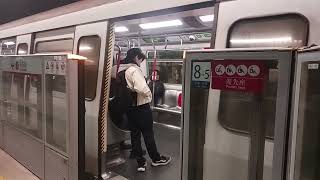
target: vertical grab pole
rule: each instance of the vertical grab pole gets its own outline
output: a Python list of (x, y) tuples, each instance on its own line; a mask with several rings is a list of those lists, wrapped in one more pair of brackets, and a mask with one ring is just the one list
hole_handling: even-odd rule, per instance
[(152, 89), (152, 106), (155, 107), (154, 94), (155, 88), (156, 72), (156, 65), (157, 61), (156, 54), (157, 54), (155, 44), (153, 38), (152, 41), (154, 52), (153, 62), (152, 75), (151, 77), (153, 86)]

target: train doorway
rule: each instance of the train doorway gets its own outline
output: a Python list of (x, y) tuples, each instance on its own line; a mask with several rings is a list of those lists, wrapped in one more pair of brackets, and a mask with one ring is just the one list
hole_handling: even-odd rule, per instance
[(183, 179), (226, 180), (282, 180), (286, 171), (286, 148), (290, 107), (289, 105), (292, 79), (291, 74), (294, 61), (294, 51), (289, 49), (256, 49), (241, 50), (230, 49), (226, 50), (218, 50), (196, 51), (187, 52), (186, 56), (184, 90), (184, 108), (183, 117), (184, 121), (183, 148)]
[[(122, 64), (127, 52), (130, 48), (140, 48), (147, 57), (140, 67), (147, 81), (149, 87), (153, 95), (153, 100), (151, 104), (153, 113), (155, 140), (160, 153), (172, 157), (172, 161), (169, 166), (152, 168), (149, 162), (145, 173), (141, 173), (137, 172), (137, 164), (134, 158), (130, 158), (131, 153), (130, 142), (130, 132), (123, 122), (116, 122), (109, 116), (109, 121), (108, 128), (112, 127), (127, 137), (126, 141), (120, 142), (116, 140), (119, 134), (112, 134), (108, 133), (108, 142), (114, 142), (114, 145), (109, 147), (107, 154), (107, 169), (120, 175), (126, 178), (141, 180), (148, 179), (181, 179), (182, 135), (183, 130), (181, 118), (182, 114), (182, 93), (184, 54), (184, 50), (201, 50), (206, 48), (210, 48), (212, 40), (214, 36), (214, 4), (205, 7), (201, 6), (196, 9), (178, 12), (174, 11), (169, 14), (161, 15), (153, 15), (147, 12), (147, 16), (139, 15), (143, 18), (114, 21), (114, 65)], [(149, 160), (147, 151), (145, 157)], [(146, 150), (144, 144), (142, 149)]]

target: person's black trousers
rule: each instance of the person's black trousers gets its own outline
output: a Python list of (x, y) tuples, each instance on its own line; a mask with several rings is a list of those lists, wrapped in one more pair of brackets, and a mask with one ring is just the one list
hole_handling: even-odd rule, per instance
[(139, 166), (143, 165), (146, 161), (147, 160), (143, 157), (143, 153), (141, 145), (141, 133), (143, 136), (144, 140), (148, 153), (150, 157), (153, 161), (156, 161), (160, 159), (160, 155), (157, 149), (154, 137), (153, 126), (153, 121), (152, 112), (149, 104), (139, 106), (135, 107), (130, 107), (130, 108), (127, 115), (128, 115), (129, 126), (131, 131), (132, 150), (135, 155), (136, 155), (137, 161)]

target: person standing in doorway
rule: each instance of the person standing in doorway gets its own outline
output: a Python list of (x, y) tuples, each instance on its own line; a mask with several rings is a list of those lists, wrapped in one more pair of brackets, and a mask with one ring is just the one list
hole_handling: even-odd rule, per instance
[(171, 161), (171, 157), (164, 156), (159, 153), (154, 139), (153, 122), (152, 111), (150, 105), (152, 98), (152, 94), (150, 88), (149, 88), (142, 72), (140, 68), (141, 63), (145, 60), (145, 56), (139, 48), (133, 48), (129, 49), (123, 63), (119, 66), (117, 72), (117, 67), (113, 67), (112, 74), (124, 74), (124, 78), (127, 86), (133, 93), (133, 103), (129, 105), (128, 109), (126, 113), (128, 118), (130, 131), (131, 131), (131, 138), (132, 150), (135, 155), (138, 165), (137, 171), (141, 172), (145, 172), (147, 165), (145, 157), (143, 156), (143, 152), (141, 144), (141, 133), (142, 135), (149, 155), (152, 161), (151, 165), (155, 167), (156, 166), (161, 166), (168, 165)]

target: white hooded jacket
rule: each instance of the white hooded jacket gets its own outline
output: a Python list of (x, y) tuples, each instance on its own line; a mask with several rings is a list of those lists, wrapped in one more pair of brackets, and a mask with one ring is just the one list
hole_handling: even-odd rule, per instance
[[(132, 91), (137, 92), (137, 106), (143, 105), (146, 104), (151, 103), (152, 99), (152, 94), (150, 89), (146, 82), (146, 81), (143, 74), (141, 70), (138, 65), (132, 64), (121, 64), (119, 67), (119, 68), (118, 72), (125, 71), (125, 76), (128, 86)], [(116, 79), (116, 70), (117, 66), (114, 66), (112, 69), (112, 78)]]

